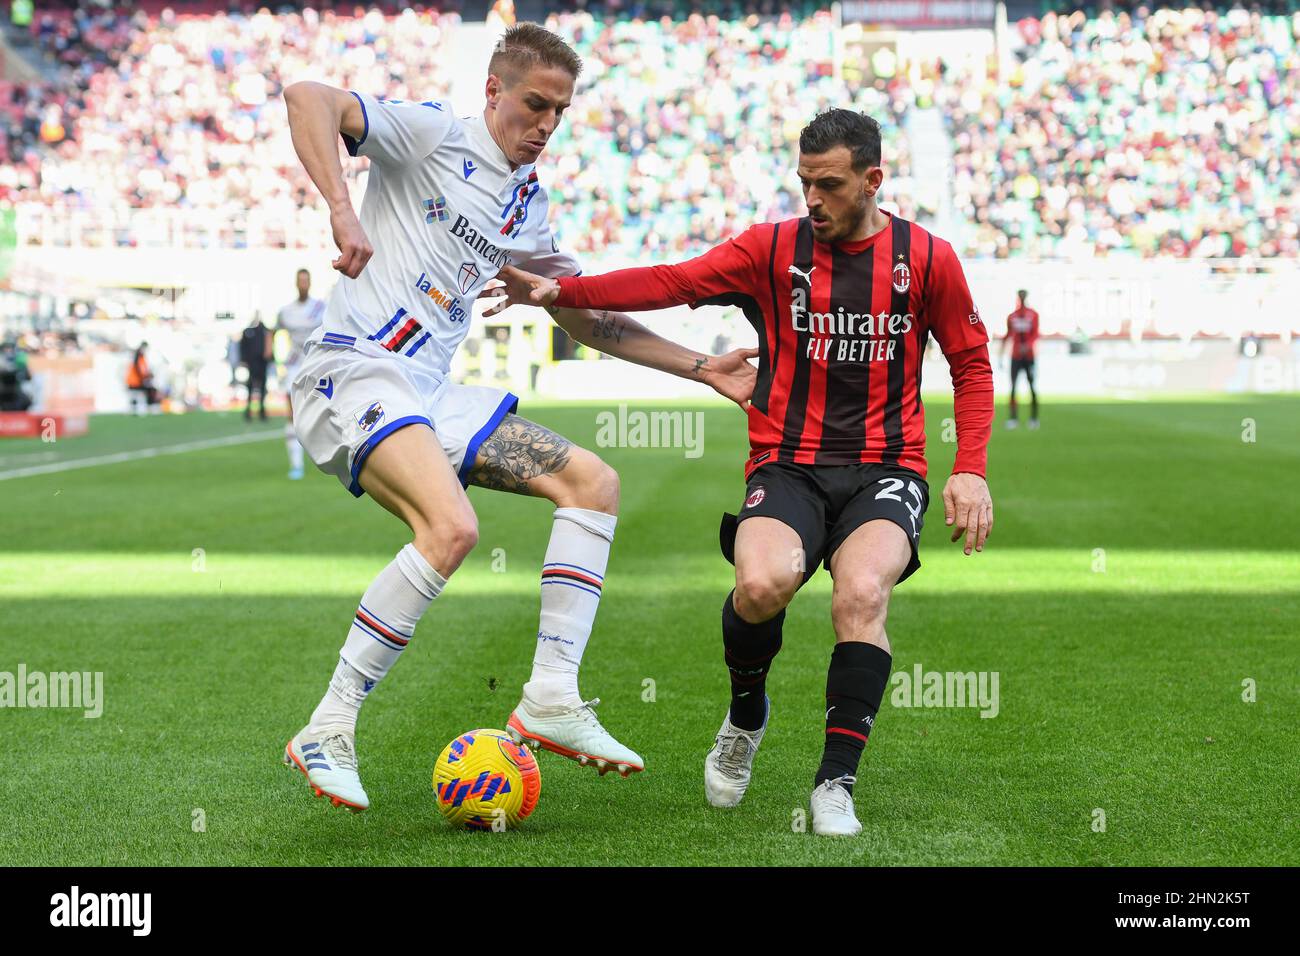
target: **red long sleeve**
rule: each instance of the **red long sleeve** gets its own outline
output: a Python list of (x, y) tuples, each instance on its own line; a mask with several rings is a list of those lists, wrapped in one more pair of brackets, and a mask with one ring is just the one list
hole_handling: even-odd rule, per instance
[(690, 304), (716, 296), (738, 291), (749, 292), (757, 285), (757, 263), (762, 253), (760, 233), (765, 229), (770, 238), (771, 225), (755, 226), (699, 256), (682, 263), (620, 270), (602, 275), (559, 278), (560, 293), (553, 305), (561, 308), (602, 309), (633, 312), (660, 309), (682, 304)]
[(986, 343), (976, 347), (947, 355), (954, 388), (954, 408), (958, 446), (953, 472), (966, 472), (985, 477), (987, 462), (987, 450), (994, 413), (992, 370)]
[(560, 292), (553, 306), (564, 308), (605, 309), (619, 311), (645, 311), (659, 309), (693, 301), (698, 297), (692, 294), (692, 286), (681, 265), (671, 264), (620, 270), (596, 276), (559, 277)]

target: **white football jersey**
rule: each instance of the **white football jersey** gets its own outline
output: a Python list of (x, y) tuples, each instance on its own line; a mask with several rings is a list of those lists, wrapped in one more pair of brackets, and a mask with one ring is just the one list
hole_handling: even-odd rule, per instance
[(304, 301), (295, 299), (278, 312), (276, 329), (285, 329), (289, 335), (291, 347), (288, 361), (291, 365), (301, 359), (303, 346), (314, 331), (321, 326), (326, 305), (323, 300), (309, 297)]
[(507, 263), (550, 278), (581, 273), (577, 259), (560, 251), (547, 223), (548, 201), (532, 163), (514, 169), (487, 129), (483, 117), (455, 118), (448, 102), (382, 100), (354, 92), (365, 113), (365, 129), (359, 141), (343, 136), (350, 154), (369, 157), (372, 167), (358, 218), (375, 252), (357, 280), (341, 276), (330, 297), (322, 329), (311, 338), (340, 346), (367, 339), (443, 378), (456, 349), (467, 333), (472, 304), (483, 287)]

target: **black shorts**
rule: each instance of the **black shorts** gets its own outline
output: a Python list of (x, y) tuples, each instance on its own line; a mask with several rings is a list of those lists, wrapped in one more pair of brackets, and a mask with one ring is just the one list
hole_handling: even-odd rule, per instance
[(1010, 371), (1013, 382), (1016, 380), (1022, 371), (1032, 382), (1034, 375), (1034, 359), (1012, 359), (1010, 369)]
[(928, 500), (928, 484), (916, 472), (900, 466), (871, 463), (840, 466), (816, 466), (774, 461), (755, 470), (747, 483), (746, 498), (738, 516), (725, 514), (720, 533), (722, 552), (734, 565), (734, 541), (739, 522), (757, 516), (775, 518), (799, 533), (805, 553), (805, 582), (823, 562), (829, 572), (831, 556), (850, 534), (866, 522), (879, 519), (891, 520), (907, 533), (911, 546), (911, 559), (898, 580), (900, 584), (920, 567), (918, 544)]

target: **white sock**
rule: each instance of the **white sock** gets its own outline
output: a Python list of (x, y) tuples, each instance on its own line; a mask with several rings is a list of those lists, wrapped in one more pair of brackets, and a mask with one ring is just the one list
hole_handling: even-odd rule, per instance
[(296, 432), (292, 423), (286, 423), (285, 428), (285, 442), (292, 470), (302, 471), (304, 464), (304, 455), (302, 445), (297, 439)]
[(328, 727), (354, 733), (361, 703), (377, 683), (387, 674), (411, 638), (418, 621), (446, 584), (446, 580), (434, 570), (412, 544), (407, 544), (374, 580), (363, 596), (344, 645), (340, 652), (340, 660), (327, 692), (308, 724), (313, 733)]
[(340, 658), (326, 693), (313, 713), (308, 726), (309, 732), (320, 734), (324, 731), (343, 730), (354, 735), (360, 707), (375, 682), (366, 678)]
[(559, 508), (554, 513), (553, 529), (544, 560), (541, 583), (541, 607), (538, 638), (531, 678), (523, 690), (532, 702), (544, 705), (574, 705), (581, 702), (578, 690), (577, 675), (598, 607), (611, 544), (617, 520), (615, 515), (577, 508)]

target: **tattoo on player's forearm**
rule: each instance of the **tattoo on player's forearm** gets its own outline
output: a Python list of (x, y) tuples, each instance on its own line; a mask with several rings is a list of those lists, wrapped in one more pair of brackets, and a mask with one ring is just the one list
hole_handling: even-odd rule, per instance
[(704, 371), (707, 370), (707, 358), (697, 358), (692, 369), (692, 373), (698, 376)]
[(523, 494), (535, 493), (528, 487), (531, 480), (561, 471), (568, 465), (572, 443), (558, 434), (542, 426), (512, 414), (507, 416), (487, 440), (480, 446), (475, 464), (470, 473), (471, 483), (477, 486)]
[(593, 322), (593, 336), (599, 338), (613, 338), (617, 341), (621, 341), (624, 328), (624, 324), (609, 316), (608, 310), (603, 310)]

